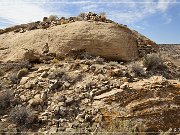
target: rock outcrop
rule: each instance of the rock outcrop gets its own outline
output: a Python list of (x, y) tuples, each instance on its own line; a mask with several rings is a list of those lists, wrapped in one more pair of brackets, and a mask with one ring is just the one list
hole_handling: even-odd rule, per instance
[[(158, 47), (155, 42), (148, 39), (136, 32), (131, 30), (126, 26), (118, 24), (107, 19), (101, 19), (104, 18), (95, 14), (88, 14), (86, 20), (77, 21), (77, 17), (66, 19), (62, 17), (60, 20), (54, 21), (49, 22), (48, 18), (44, 19), (44, 22), (40, 22), (40, 21), (23, 25), (19, 25), (5, 29), (0, 36), (0, 52), (0, 57), (3, 61), (23, 59), (22, 58), (26, 50), (36, 50), (40, 55), (44, 45), (49, 44), (49, 52), (51, 52), (65, 56), (72, 53), (77, 51), (81, 51), (86, 52), (91, 55), (100, 56), (111, 60), (128, 61), (132, 60), (137, 59), (149, 53), (156, 52), (158, 51)], [(47, 27), (44, 30), (43, 27)], [(2, 48), (7, 48), (5, 49), (1, 49)], [(60, 21), (60, 23), (57, 22)]]

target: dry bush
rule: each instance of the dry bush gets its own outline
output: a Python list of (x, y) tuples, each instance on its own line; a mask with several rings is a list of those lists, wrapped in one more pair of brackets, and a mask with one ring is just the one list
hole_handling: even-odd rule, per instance
[(59, 18), (55, 15), (50, 15), (49, 18), (50, 21), (55, 21)]
[(17, 75), (17, 73), (12, 73), (8, 76), (10, 77), (8, 77), (12, 84), (17, 84), (21, 81), (20, 80)]
[(146, 70), (159, 69), (163, 69), (164, 67), (163, 61), (159, 54), (151, 53), (153, 54), (147, 54), (143, 59), (143, 65), (148, 69)]
[(34, 119), (34, 115), (32, 110), (28, 108), (21, 106), (17, 106), (11, 110), (9, 118), (10, 120), (11, 121), (19, 126), (23, 126), (27, 127), (31, 124), (33, 123)]
[(3, 74), (9, 71), (14, 70), (12, 71), (17, 71), (23, 68), (25, 68), (29, 69), (33, 66), (27, 61), (19, 61), (15, 62), (9, 62), (0, 64), (0, 70)]
[(106, 22), (106, 13), (104, 12), (100, 12), (99, 15), (100, 21), (105, 22)]
[(65, 17), (61, 17), (60, 20), (66, 20), (66, 18)]
[(24, 61), (27, 61), (31, 63), (40, 63), (40, 54), (34, 50), (26, 50), (26, 51), (23, 56)]
[(32, 66), (30, 62), (28, 61), (21, 61), (13, 64), (14, 69), (20, 70), (21, 69), (25, 68), (30, 69)]
[(83, 19), (81, 20), (85, 20), (86, 16), (86, 13), (81, 13), (77, 16)]
[(11, 92), (8, 90), (6, 91), (1, 91), (0, 94), (0, 114), (3, 114), (4, 111), (9, 108), (11, 104), (12, 96)]
[(140, 76), (138, 77), (145, 76), (145, 71), (141, 65), (139, 65), (141, 64), (136, 62), (132, 64), (130, 68), (130, 72), (134, 74), (136, 76)]
[(32, 22), (33, 23), (29, 23), (27, 29), (27, 30), (31, 31), (29, 30), (34, 30), (38, 28), (38, 23)]

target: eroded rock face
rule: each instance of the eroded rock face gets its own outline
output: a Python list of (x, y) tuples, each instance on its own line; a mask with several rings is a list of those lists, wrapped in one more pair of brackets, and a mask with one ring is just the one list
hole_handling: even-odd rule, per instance
[(103, 57), (107, 59), (118, 60), (123, 60), (127, 61), (129, 60), (138, 59), (139, 55), (137, 45), (137, 40), (135, 34), (133, 34), (131, 30), (123, 27), (121, 27), (117, 24), (113, 23), (108, 23), (100, 22), (96, 23), (94, 22), (80, 21), (62, 25), (50, 28), (47, 30), (41, 29), (30, 31), (25, 32), (27, 33), (18, 33), (14, 34), (13, 32), (7, 33), (0, 35), (0, 47), (10, 47), (5, 50), (0, 52), (0, 58), (6, 61), (9, 60), (14, 60), (21, 59), (25, 53), (24, 49), (28, 49), (30, 50), (34, 49), (41, 53), (43, 46), (48, 43), (50, 52), (54, 52), (59, 53), (63, 55), (66, 55), (73, 50), (84, 50), (92, 55), (99, 56)]

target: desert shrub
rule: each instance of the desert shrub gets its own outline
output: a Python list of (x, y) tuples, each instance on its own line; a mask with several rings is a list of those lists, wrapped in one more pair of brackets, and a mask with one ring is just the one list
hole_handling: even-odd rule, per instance
[(26, 68), (22, 68), (22, 69), (18, 71), (17, 76), (19, 79), (23, 77), (28, 74), (28, 69)]
[(11, 73), (9, 76), (9, 80), (10, 80), (12, 84), (17, 84), (21, 81), (20, 80), (17, 75), (17, 73)]
[(143, 68), (140, 64), (140, 63), (135, 62), (135, 63), (132, 64), (130, 68), (131, 73), (132, 73), (136, 76), (140, 76), (140, 77), (145, 75), (145, 72)]
[(2, 114), (6, 109), (10, 107), (12, 98), (12, 95), (10, 91), (8, 90), (6, 91), (1, 91), (0, 94), (0, 114)]
[(151, 53), (153, 54), (147, 54), (143, 59), (143, 65), (148, 69), (146, 70), (157, 69), (162, 69), (164, 66), (163, 61), (159, 54)]
[(83, 19), (81, 20), (84, 20), (86, 17), (86, 13), (81, 13), (77, 16)]
[(38, 24), (34, 22), (30, 23), (29, 22), (27, 29), (27, 30), (31, 31), (29, 30), (34, 30), (38, 28)]
[(105, 22), (106, 20), (106, 13), (104, 12), (100, 12), (99, 15), (100, 21)]
[(65, 17), (61, 17), (60, 20), (66, 20), (66, 18)]
[(31, 63), (30, 63), (27, 61), (19, 61), (15, 62), (9, 62), (5, 63), (2, 65), (1, 66), (2, 71), (5, 72), (9, 71), (13, 69), (16, 70), (16, 71), (21, 69), (24, 68), (30, 69), (32, 67)]
[(58, 17), (55, 15), (50, 15), (49, 18), (50, 21), (56, 21)]
[(28, 61), (21, 61), (13, 64), (14, 69), (20, 70), (21, 69), (25, 68), (30, 69), (32, 66), (30, 62)]
[(40, 54), (33, 49), (34, 50), (26, 50), (26, 51), (23, 56), (24, 61), (28, 61), (30, 63), (40, 63)]
[(28, 108), (21, 106), (16, 106), (16, 107), (12, 109), (10, 113), (9, 120), (18, 125), (19, 126), (23, 126), (27, 127), (31, 124), (33, 123), (34, 119), (34, 115), (33, 111), (29, 108)]

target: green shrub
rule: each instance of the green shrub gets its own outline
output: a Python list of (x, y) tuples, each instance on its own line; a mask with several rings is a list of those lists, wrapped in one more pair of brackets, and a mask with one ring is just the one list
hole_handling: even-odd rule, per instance
[(163, 61), (159, 54), (151, 53), (153, 54), (147, 54), (143, 59), (143, 65), (148, 69), (146, 70), (157, 69), (162, 69), (164, 66)]

